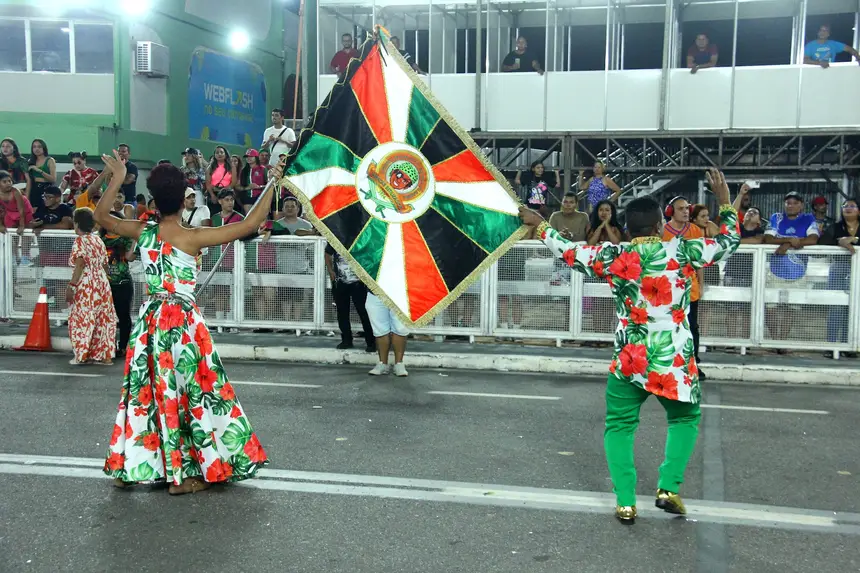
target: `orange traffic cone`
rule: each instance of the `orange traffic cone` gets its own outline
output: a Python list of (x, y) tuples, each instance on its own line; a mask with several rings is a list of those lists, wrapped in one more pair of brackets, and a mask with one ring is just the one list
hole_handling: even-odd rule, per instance
[(24, 345), (12, 349), (18, 351), (53, 351), (51, 340), (49, 321), (49, 312), (48, 308), (46, 287), (41, 287), (38, 299), (25, 341)]

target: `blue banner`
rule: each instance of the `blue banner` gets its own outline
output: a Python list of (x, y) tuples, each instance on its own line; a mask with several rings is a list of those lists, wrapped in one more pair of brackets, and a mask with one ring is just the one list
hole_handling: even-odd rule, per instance
[(193, 53), (189, 73), (188, 110), (189, 122), (189, 138), (238, 145), (250, 149), (260, 142), (267, 125), (266, 84), (262, 70), (255, 64), (197, 47)]

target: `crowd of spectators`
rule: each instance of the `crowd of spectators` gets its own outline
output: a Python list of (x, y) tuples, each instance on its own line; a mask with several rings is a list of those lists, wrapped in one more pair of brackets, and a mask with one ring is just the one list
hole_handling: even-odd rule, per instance
[[(816, 196), (807, 212), (804, 197), (795, 191), (784, 196), (784, 209), (766, 218), (754, 204), (751, 185), (741, 185), (734, 203), (740, 214), (742, 242), (774, 244), (779, 247), (769, 258), (768, 287), (780, 291), (780, 303), (766, 305), (766, 324), (773, 339), (788, 340), (798, 323), (799, 306), (789, 301), (788, 291), (808, 288), (808, 257), (799, 251), (813, 244), (838, 245), (853, 253), (858, 239), (858, 202), (846, 199), (841, 206), (842, 217), (836, 220), (829, 215), (827, 198)], [(75, 209), (92, 208), (99, 202), (106, 176), (88, 165), (85, 151), (69, 153), (72, 168), (61, 174), (45, 140), (33, 139), (28, 158), (21, 154), (15, 140), (0, 140), (0, 232), (15, 232), (72, 229)], [(272, 111), (272, 125), (263, 133), (260, 149), (247, 149), (243, 155), (231, 155), (225, 147), (216, 145), (208, 158), (197, 148), (185, 148), (179, 164), (188, 185), (182, 219), (188, 227), (221, 226), (241, 221), (257, 200), (270, 177), (271, 170), (296, 144), (296, 134), (284, 124), (284, 114), (278, 108)], [(617, 202), (622, 191), (598, 161), (590, 178), (581, 171), (573, 189), (562, 195), (559, 211), (553, 212), (548, 207), (562, 189), (562, 176), (536, 161), (528, 172), (515, 174), (514, 183), (524, 188), (524, 202), (548, 216), (550, 224), (570, 240), (595, 244), (627, 240)], [(333, 286), (333, 297), (342, 338), (338, 349), (352, 348), (354, 338), (349, 325), (350, 305), (358, 311), (368, 352), (376, 348), (365, 305), (369, 291), (330, 246), (326, 252), (326, 267)], [(312, 315), (313, 300), (306, 288), (254, 286), (253, 312), (258, 320), (304, 321)], [(751, 287), (751, 254), (739, 252), (726, 263), (721, 282), (718, 268), (704, 269), (692, 274), (690, 320), (698, 352), (699, 298), (706, 285)], [(667, 203), (664, 237), (714, 237), (721, 222), (712, 220), (707, 206), (691, 204), (685, 197), (675, 197)], [(257, 268), (287, 274), (311, 274), (312, 248), (298, 244), (278, 248), (259, 246), (251, 255)], [(154, 204), (136, 191), (138, 169), (131, 158), (131, 147), (122, 143), (118, 149), (129, 170), (112, 210), (119, 218), (158, 219)], [(317, 234), (311, 224), (302, 217), (302, 205), (285, 190), (273, 203), (269, 225), (260, 231), (266, 242), (270, 236)], [(128, 293), (128, 264), (133, 258), (133, 247), (101, 234), (111, 257), (109, 276), (123, 305), (133, 297)], [(833, 307), (828, 318), (828, 341), (847, 341), (847, 307)], [(228, 315), (232, 301), (229, 285), (212, 285), (212, 302), (217, 319)], [(522, 296), (500, 296), (499, 309), (517, 327), (522, 321)], [(847, 289), (851, 263), (830, 265), (827, 289)], [(21, 237), (19, 265), (30, 266), (31, 236)], [(52, 253), (40, 248), (40, 265), (54, 265), (69, 253)], [(749, 317), (733, 322), (732, 331), (737, 338), (749, 337)], [(499, 269), (500, 280), (524, 280), (523, 270)], [(222, 252), (217, 249), (200, 255), (201, 267), (215, 264)], [(120, 337), (126, 339), (130, 321), (120, 312)], [(233, 257), (231, 253), (222, 260), (222, 269), (233, 269)], [(56, 295), (59, 287), (49, 284), (50, 295)], [(586, 211), (577, 210), (581, 200), (585, 199)], [(566, 272), (556, 263), (557, 275)], [(352, 47), (344, 37), (344, 50)]]

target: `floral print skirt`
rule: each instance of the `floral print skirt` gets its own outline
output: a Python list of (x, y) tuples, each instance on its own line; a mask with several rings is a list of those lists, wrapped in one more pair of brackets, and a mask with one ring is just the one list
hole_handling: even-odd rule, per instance
[(208, 482), (228, 482), (250, 478), (267, 463), (267, 456), (249, 422), (224, 371), (223, 366), (198, 308), (194, 302), (178, 295), (152, 299), (143, 304), (127, 350), (123, 388), (104, 470), (109, 476), (133, 483), (151, 483), (163, 481), (178, 485), (190, 477), (201, 478)]

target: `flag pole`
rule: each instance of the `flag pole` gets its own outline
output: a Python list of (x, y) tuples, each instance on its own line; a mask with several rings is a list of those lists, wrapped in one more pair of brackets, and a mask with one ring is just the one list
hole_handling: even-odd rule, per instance
[(301, 0), (299, 7), (299, 24), (296, 65), (296, 80), (294, 88), (293, 114), (293, 130), (295, 131), (297, 120), (297, 110), (300, 81), (303, 34), (304, 8), (305, 4), (304, 0)]

